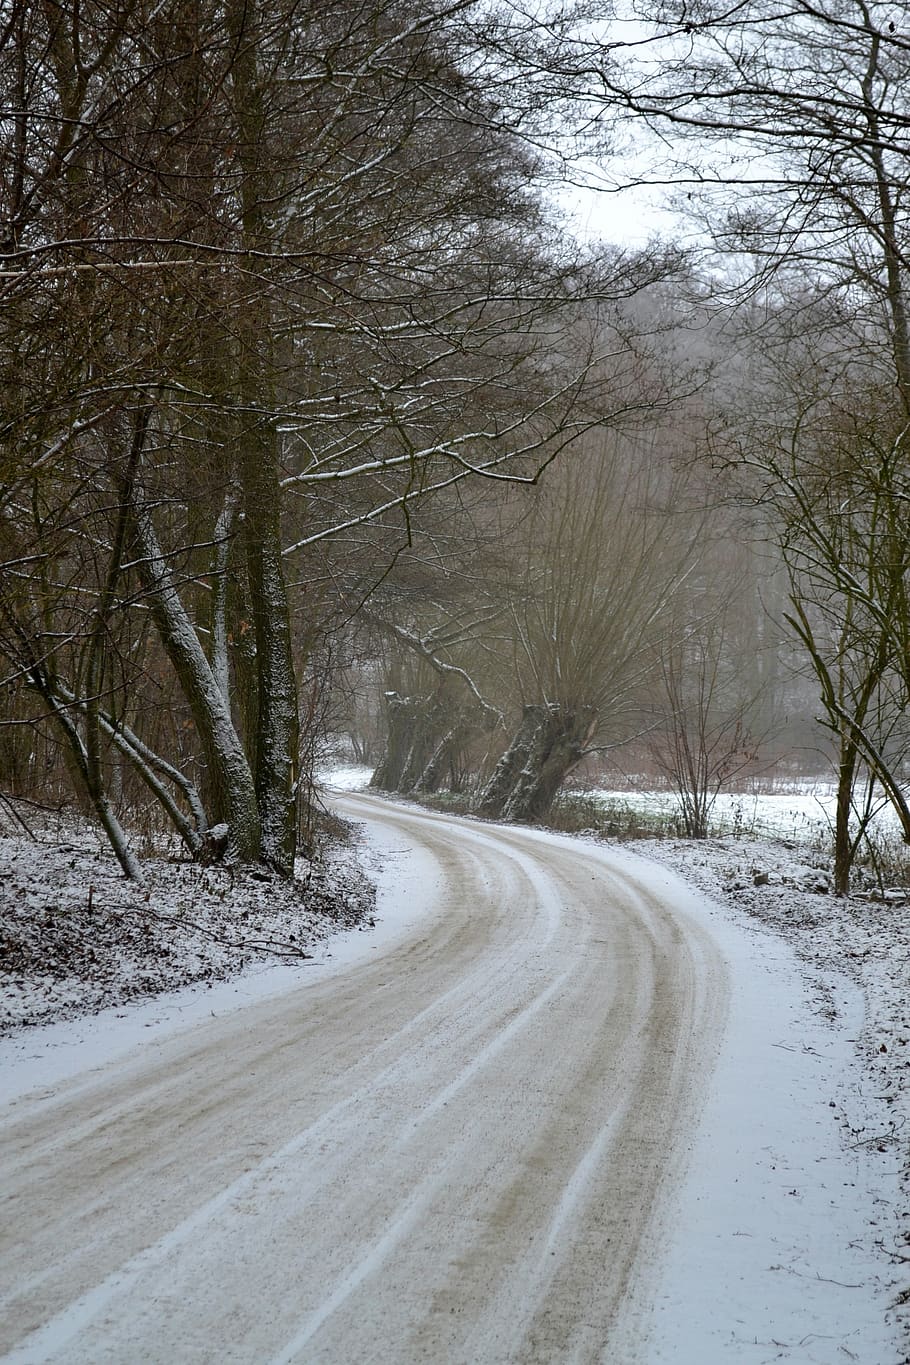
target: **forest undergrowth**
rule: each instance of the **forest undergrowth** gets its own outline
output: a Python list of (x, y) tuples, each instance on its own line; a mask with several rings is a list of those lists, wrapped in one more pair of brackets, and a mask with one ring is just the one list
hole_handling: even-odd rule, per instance
[(141, 860), (145, 883), (128, 882), (95, 828), (73, 816), (24, 814), (28, 833), (7, 804), (0, 813), (0, 931), (0, 1033), (87, 1014), (196, 983), (210, 984), (277, 960), (306, 966), (316, 945), (336, 930), (372, 925), (375, 890), (359, 865), (350, 826), (332, 816), (327, 822), (316, 855), (297, 859), (293, 881), (273, 874), (263, 867), (239, 868), (190, 862), (164, 839), (147, 834)]

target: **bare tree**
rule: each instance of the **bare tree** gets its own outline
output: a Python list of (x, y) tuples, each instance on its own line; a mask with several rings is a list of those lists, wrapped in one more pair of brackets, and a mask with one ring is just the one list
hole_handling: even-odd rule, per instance
[(910, 334), (908, 330), (908, 158), (910, 45), (890, 6), (867, 0), (781, 6), (759, 0), (735, 7), (659, 3), (647, 8), (635, 45), (619, 42), (599, 52), (586, 40), (576, 48), (576, 72), (612, 111), (656, 132), (650, 179), (676, 188), (676, 204), (697, 216), (715, 285), (727, 303), (739, 303), (741, 325), (766, 387), (744, 368), (730, 367), (726, 412), (716, 446), (748, 468), (745, 497), (758, 497), (775, 515), (773, 530), (788, 560), (792, 602), (788, 618), (818, 684), (825, 725), (834, 733), (838, 755), (837, 882), (845, 890), (856, 845), (853, 786), (864, 772), (875, 776), (908, 831), (899, 734), (907, 616), (905, 536), (905, 434), (910, 408)]
[(660, 717), (650, 743), (653, 756), (675, 792), (688, 838), (707, 838), (710, 816), (720, 791), (756, 759), (757, 747), (750, 725), (756, 697), (743, 694), (743, 662), (733, 655), (725, 621), (724, 607), (710, 617), (692, 621), (668, 639), (660, 661), (662, 703)]
[(837, 809), (835, 827), (835, 879), (838, 892), (848, 891), (850, 872), (866, 825), (853, 794), (864, 772), (881, 788), (899, 819), (905, 839), (910, 843), (910, 807), (904, 785), (909, 738), (905, 722), (908, 688), (904, 644), (907, 636), (910, 553), (905, 527), (906, 463), (900, 438), (888, 449), (877, 448), (874, 436), (853, 451), (828, 447), (828, 457), (811, 481), (804, 466), (790, 503), (786, 553), (791, 583), (791, 611), (786, 617), (803, 645), (819, 686), (824, 723), (835, 738), (837, 755)]
[[(330, 590), (357, 534), (361, 567), (371, 551), (391, 561), (427, 500), (475, 480), (530, 483), (592, 421), (579, 396), (599, 360), (599, 341), (577, 325), (583, 300), (638, 288), (662, 268), (655, 260), (591, 262), (554, 233), (532, 192), (541, 170), (533, 138), (510, 131), (509, 120), (523, 102), (483, 6), (451, 0), (416, 8), (374, 0), (302, 10), (289, 0), (242, 3), (38, 7), (14, 0), (0, 34), (3, 124), (0, 354), (3, 557), (12, 566), (37, 554), (43, 575), (32, 585), (16, 570), (6, 604), (10, 688), (40, 672), (56, 723), (85, 750), (79, 776), (103, 794), (112, 760), (131, 762), (194, 852), (214, 825), (227, 824), (229, 856), (265, 860), (284, 875), (292, 871), (301, 789), (299, 700), (312, 689), (323, 627), (348, 610), (351, 583), (333, 605)], [(168, 723), (172, 707), (189, 728)]]
[(657, 664), (659, 639), (669, 622), (671, 606), (697, 557), (701, 517), (685, 515), (681, 481), (673, 474), (657, 433), (638, 439), (606, 436), (563, 466), (539, 492), (532, 512), (524, 523), (507, 591), (511, 662), (523, 707), (518, 727), (480, 795), (477, 811), (498, 818), (526, 820), (544, 817), (562, 782), (583, 757), (622, 732), (622, 717), (636, 706), (641, 688)]

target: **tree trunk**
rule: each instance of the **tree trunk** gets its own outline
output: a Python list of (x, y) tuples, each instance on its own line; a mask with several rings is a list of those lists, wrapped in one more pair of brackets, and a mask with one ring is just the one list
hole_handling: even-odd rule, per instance
[(227, 822), (229, 829), (228, 858), (253, 862), (261, 856), (261, 831), (254, 779), (228, 708), (194, 628), (170, 576), (148, 508), (136, 498), (131, 508), (133, 537), (140, 556), (138, 568), (156, 628), (190, 707), (210, 775), (215, 818), (211, 823)]
[(243, 441), (240, 468), (244, 502), (247, 577), (256, 650), (257, 712), (255, 774), (255, 787), (262, 833), (262, 855), (268, 863), (283, 875), (292, 876), (296, 851), (299, 754), (299, 720), (296, 676), (292, 648), (289, 605), (283, 569), (279, 509), (277, 434), (270, 427), (263, 432), (248, 433)]
[(554, 703), (525, 705), (519, 730), (497, 765), (477, 804), (477, 813), (488, 818), (531, 823), (545, 818), (562, 783), (583, 756), (595, 720), (589, 709), (569, 710)]
[(86, 745), (66, 707), (56, 695), (52, 682), (36, 665), (29, 673), (29, 683), (43, 699), (51, 715), (64, 734), (75, 769), (88, 796), (93, 810), (108, 839), (109, 843), (126, 878), (141, 884), (144, 880), (141, 865), (130, 847), (126, 834), (116, 815), (104, 789), (100, 768), (91, 763)]
[(456, 730), (452, 728), (446, 731), (436, 745), (413, 788), (415, 792), (428, 794), (438, 791), (442, 784), (443, 774), (447, 763), (451, 766), (451, 747), (456, 737)]
[(215, 567), (212, 597), (212, 668), (219, 688), (226, 702), (230, 702), (230, 674), (228, 644), (228, 575), (232, 541), (240, 500), (239, 491), (232, 487), (228, 492), (215, 526)]
[(850, 740), (842, 737), (837, 776), (834, 845), (834, 872), (835, 894), (846, 895), (849, 891), (850, 877), (855, 851), (855, 846), (850, 833), (850, 819), (856, 770), (857, 752), (856, 744)]
[(394, 691), (385, 694), (387, 737), (383, 754), (369, 785), (381, 791), (408, 793), (416, 788), (436, 748), (435, 741), (436, 727), (432, 702), (420, 697), (403, 697)]
[[(121, 721), (115, 721), (100, 708), (98, 714), (99, 724), (123, 757), (128, 761), (159, 802), (192, 855), (196, 857), (202, 849), (203, 838), (208, 828), (208, 821), (198, 793), (193, 783), (181, 772), (145, 745), (133, 731)], [(66, 686), (55, 680), (56, 693), (62, 702), (83, 711), (85, 707)], [(192, 820), (186, 817), (164, 784), (161, 777), (173, 783), (183, 795), (191, 812)]]
[[(247, 577), (256, 650), (257, 715), (254, 770), (264, 859), (285, 877), (293, 874), (298, 829), (299, 767), (299, 713), (288, 598), (283, 569), (280, 506), (278, 430), (273, 419), (265, 416), (239, 433), (238, 467), (243, 505)], [(259, 281), (255, 299), (245, 301), (235, 316), (234, 335), (237, 346), (237, 396), (248, 412), (275, 413), (276, 352), (269, 280), (257, 253), (268, 253), (274, 245), (268, 216), (282, 190), (268, 137), (268, 101), (275, 98), (268, 81), (269, 54), (256, 0), (230, 0), (225, 12), (226, 26), (235, 50), (231, 68), (232, 103), (236, 127), (243, 248), (250, 253), (249, 276)], [(290, 354), (285, 363), (296, 363)]]

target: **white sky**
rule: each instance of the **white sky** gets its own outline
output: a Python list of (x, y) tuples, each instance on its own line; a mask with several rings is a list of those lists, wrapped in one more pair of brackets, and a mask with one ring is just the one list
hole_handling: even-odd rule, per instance
[(601, 240), (632, 247), (642, 246), (657, 234), (679, 241), (687, 226), (667, 205), (667, 190), (632, 187), (623, 191), (607, 192), (565, 184), (556, 195), (563, 213), (568, 211), (573, 232), (582, 242), (591, 243)]

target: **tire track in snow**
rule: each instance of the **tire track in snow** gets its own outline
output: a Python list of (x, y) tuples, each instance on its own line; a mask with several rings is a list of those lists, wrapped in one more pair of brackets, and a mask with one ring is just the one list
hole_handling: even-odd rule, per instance
[[(209, 1120), (216, 1123), (227, 1112), (217, 1089), (226, 1084), (238, 1138), (257, 1132), (257, 1095), (269, 1088), (322, 1108), (315, 1117), (180, 1219), (165, 1206), (163, 1234), (115, 1260), (107, 1275), (79, 1225), (103, 1226), (104, 1214), (73, 1201), (67, 1264), (39, 1330), (22, 1341), (23, 1310), (13, 1308), (13, 1362), (113, 1358), (237, 1360), (365, 1360), (379, 1330), (387, 1360), (529, 1361), (566, 1347), (575, 1359), (598, 1359), (618, 1329), (632, 1266), (646, 1263), (652, 1209), (699, 1097), (686, 1072), (710, 1053), (722, 1012), (725, 981), (709, 939), (650, 900), (633, 879), (610, 870), (607, 856), (526, 833), (452, 821), (359, 798), (345, 799), (349, 814), (370, 814), (428, 846), (449, 878), (450, 891), (421, 938), (362, 970), (302, 988), (293, 1000), (255, 1009), (255, 1030), (231, 1065), (223, 1050), (239, 1037), (237, 1024), (211, 1027), (193, 1062), (191, 1085), (211, 1068)], [(150, 1123), (171, 1143), (181, 1136), (166, 1114), (188, 1107), (182, 1133), (196, 1161), (188, 1081), (131, 1068), (115, 1101), (131, 1133)], [(613, 1253), (617, 1273), (596, 1275), (605, 1248), (579, 1249), (602, 1231), (594, 1204), (617, 1193), (612, 1168), (628, 1186), (627, 1228)], [(69, 1102), (49, 1112), (39, 1146), (42, 1165), (58, 1153), (62, 1181), (81, 1170), (80, 1151), (92, 1143), (93, 1119), (83, 1115), (69, 1144), (57, 1136)], [(318, 1032), (299, 1025), (304, 1046), (290, 1047), (274, 1034), (320, 1011), (331, 1036), (314, 1062)], [(577, 1291), (589, 1295), (592, 1282), (603, 1300), (594, 1327), (580, 1332)], [(250, 1303), (229, 1314), (230, 1330), (202, 1306), (215, 1285), (225, 1300)], [(656, 1128), (662, 1150), (629, 1152)], [(100, 1104), (117, 1084), (101, 1079), (95, 1089)], [(220, 1173), (201, 1163), (197, 1188)], [(420, 1270), (410, 1300), (400, 1285)], [(70, 1103), (75, 1117), (85, 1104), (85, 1090)], [(252, 1057), (258, 1084), (243, 1084)], [(40, 1112), (25, 1121), (40, 1136)], [(161, 1183), (152, 1162), (145, 1184)]]

